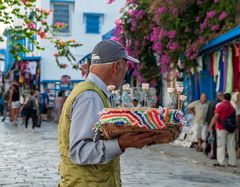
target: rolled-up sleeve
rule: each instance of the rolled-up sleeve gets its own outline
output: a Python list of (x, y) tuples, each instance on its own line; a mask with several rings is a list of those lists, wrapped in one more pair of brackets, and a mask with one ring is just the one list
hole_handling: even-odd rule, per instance
[(188, 105), (188, 108), (192, 108), (191, 109), (195, 107), (197, 102), (198, 101), (195, 101), (191, 103)]
[(112, 160), (118, 155), (122, 154), (118, 141), (118, 139), (109, 140), (105, 141), (103, 140), (99, 140), (93, 143), (94, 131), (93, 129), (95, 124), (99, 119), (99, 113), (104, 107), (100, 97), (99, 98), (98, 94), (92, 91), (87, 91), (77, 97), (73, 104), (71, 116), (70, 139), (70, 157), (73, 162), (77, 164), (82, 165), (102, 164), (107, 163)]

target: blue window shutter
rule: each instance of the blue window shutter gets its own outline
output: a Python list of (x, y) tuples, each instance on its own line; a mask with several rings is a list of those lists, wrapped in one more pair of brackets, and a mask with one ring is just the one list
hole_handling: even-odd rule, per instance
[(61, 22), (66, 24), (66, 28), (60, 30), (59, 32), (62, 33), (69, 33), (70, 31), (70, 3), (63, 3), (59, 4), (55, 3), (53, 5), (53, 24), (55, 24), (57, 22)]
[(100, 20), (101, 14), (89, 14), (91, 13), (85, 15), (86, 21), (86, 33), (99, 34), (100, 32)]

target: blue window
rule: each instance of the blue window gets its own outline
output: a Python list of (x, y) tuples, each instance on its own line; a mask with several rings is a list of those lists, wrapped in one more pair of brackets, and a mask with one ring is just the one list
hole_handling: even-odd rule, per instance
[(100, 27), (101, 19), (103, 15), (104, 14), (89, 13), (85, 13), (84, 16), (85, 16), (86, 32), (86, 33), (95, 34), (100, 34)]
[(70, 9), (72, 4), (70, 3), (53, 3), (53, 24), (55, 24), (57, 22), (61, 22), (65, 24), (66, 26), (66, 28), (60, 30), (59, 32), (62, 33), (70, 33), (70, 26), (71, 28), (70, 21), (70, 11), (71, 11)]

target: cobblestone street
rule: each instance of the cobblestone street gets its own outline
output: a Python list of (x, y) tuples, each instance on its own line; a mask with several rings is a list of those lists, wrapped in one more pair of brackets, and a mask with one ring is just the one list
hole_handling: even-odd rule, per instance
[[(41, 186), (52, 187), (56, 186), (59, 177), (57, 169), (58, 167), (59, 157), (57, 147), (57, 128), (56, 124), (50, 123), (43, 123), (42, 128), (38, 129), (34, 135), (31, 130), (32, 129), (25, 130), (22, 125), (15, 127), (8, 123), (0, 123), (0, 186), (3, 187), (36, 187)], [(194, 164), (147, 149), (140, 150), (130, 149), (121, 157), (123, 187), (141, 187), (150, 186), (155, 187), (180, 186), (188, 187), (192, 186), (199, 187), (209, 187), (214, 186), (223, 187), (227, 186), (236, 187), (240, 185), (240, 176), (228, 172), (218, 171), (214, 168)]]

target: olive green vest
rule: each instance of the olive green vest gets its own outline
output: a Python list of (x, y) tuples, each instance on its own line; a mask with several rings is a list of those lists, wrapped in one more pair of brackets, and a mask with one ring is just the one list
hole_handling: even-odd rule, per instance
[[(71, 113), (72, 105), (78, 95), (79, 96), (82, 92), (89, 90), (95, 91), (101, 98), (105, 108), (109, 108), (110, 106), (109, 102), (104, 94), (100, 88), (94, 83), (90, 81), (86, 81), (78, 84), (74, 88), (66, 100), (64, 105), (62, 111), (58, 127), (58, 141), (61, 158), (59, 169), (60, 171), (61, 178), (60, 182), (58, 186), (61, 187), (121, 187), (119, 156), (110, 162), (106, 164), (90, 165), (83, 165), (85, 166), (75, 164), (70, 160), (69, 141), (69, 136), (71, 121), (70, 115)], [(81, 129), (81, 122), (79, 122), (79, 132)]]

